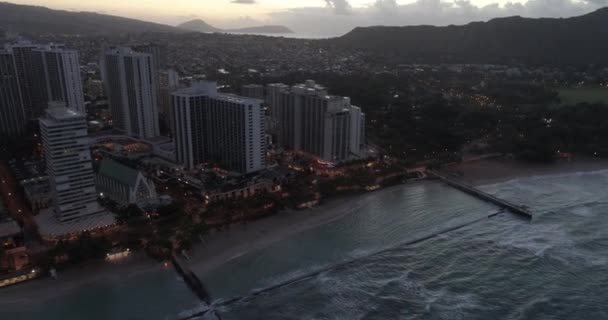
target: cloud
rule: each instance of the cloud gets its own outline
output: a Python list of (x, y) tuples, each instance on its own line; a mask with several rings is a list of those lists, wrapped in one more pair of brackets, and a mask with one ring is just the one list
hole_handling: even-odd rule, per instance
[(524, 3), (520, 2), (508, 2), (502, 5), (495, 3), (483, 6), (477, 5), (468, 0), (419, 0), (406, 4), (401, 4), (396, 0), (371, 0), (369, 5), (353, 8), (348, 0), (326, 0), (327, 7), (308, 7), (288, 9), (270, 14), (270, 19), (273, 24), (281, 24), (290, 27), (300, 33), (313, 36), (337, 36), (348, 32), (358, 26), (385, 25), (437, 25), (464, 24), (474, 21), (486, 21), (494, 18), (518, 15), (528, 17), (568, 17), (584, 14), (608, 5), (608, 0), (529, 0)]
[(231, 3), (236, 4), (256, 4), (256, 0), (232, 0)]
[(337, 14), (343, 15), (347, 15), (351, 13), (352, 11), (352, 7), (348, 1), (349, 0), (325, 0), (327, 4), (327, 6), (333, 8), (334, 12)]

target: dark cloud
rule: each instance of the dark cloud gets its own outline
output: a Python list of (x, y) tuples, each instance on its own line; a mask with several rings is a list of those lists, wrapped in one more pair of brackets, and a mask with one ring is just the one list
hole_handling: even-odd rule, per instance
[(352, 7), (347, 0), (326, 0), (327, 7), (294, 8), (271, 14), (272, 23), (281, 24), (288, 26), (300, 33), (316, 36), (334, 36), (343, 34), (358, 26), (383, 25), (438, 25), (465, 24), (474, 21), (486, 21), (493, 18), (517, 15), (528, 17), (568, 17), (584, 14), (608, 5), (608, 0), (529, 0), (525, 3), (517, 2), (509, 2), (503, 5), (493, 4), (482, 6), (475, 5), (470, 0), (420, 0), (407, 4), (400, 4), (395, 0), (372, 0), (370, 5), (363, 7)]

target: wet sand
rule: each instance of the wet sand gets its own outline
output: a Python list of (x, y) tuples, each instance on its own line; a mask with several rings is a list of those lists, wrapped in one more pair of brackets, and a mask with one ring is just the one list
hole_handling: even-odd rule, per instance
[(316, 208), (296, 211), (291, 210), (278, 213), (277, 215), (243, 225), (232, 226), (230, 230), (212, 233), (205, 238), (205, 242), (194, 248), (191, 253), (191, 260), (187, 261), (188, 266), (199, 276), (203, 275), (231, 260), (235, 259), (250, 252), (264, 248), (274, 243), (298, 233), (332, 222), (349, 214), (366, 203), (366, 195), (352, 196), (331, 200)]
[(91, 286), (100, 283), (118, 281), (125, 278), (151, 271), (156, 271), (163, 268), (167, 268), (146, 256), (142, 253), (136, 253), (119, 261), (113, 262), (100, 261), (96, 262), (91, 262), (82, 266), (69, 268), (64, 271), (58, 271), (58, 279), (54, 279), (50, 277), (45, 277), (3, 288), (0, 289), (0, 311), (4, 305), (9, 305), (15, 303), (35, 303), (66, 294), (75, 289), (85, 286)]

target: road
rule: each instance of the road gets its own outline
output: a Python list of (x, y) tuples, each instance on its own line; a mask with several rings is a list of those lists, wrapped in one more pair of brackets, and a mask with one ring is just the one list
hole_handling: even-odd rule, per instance
[(0, 195), (9, 213), (14, 220), (16, 220), (23, 229), (26, 243), (40, 242), (41, 238), (38, 232), (38, 228), (33, 215), (19, 191), (19, 187), (15, 178), (11, 172), (8, 164), (4, 161), (0, 161)]

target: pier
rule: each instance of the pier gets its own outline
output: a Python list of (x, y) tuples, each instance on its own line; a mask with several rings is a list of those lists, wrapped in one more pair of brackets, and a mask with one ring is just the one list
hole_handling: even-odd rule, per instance
[(180, 261), (179, 257), (172, 254), (171, 261), (174, 267), (177, 272), (183, 279), (192, 292), (196, 294), (200, 300), (208, 305), (210, 304), (210, 297), (206, 289), (198, 277)]
[(524, 217), (530, 220), (533, 216), (528, 209), (524, 207), (499, 198), (495, 196), (485, 192), (473, 186), (464, 183), (455, 179), (446, 176), (434, 171), (429, 170), (427, 172), (429, 176), (437, 178), (443, 181), (449, 185), (482, 200), (492, 203), (500, 207), (504, 208), (513, 213)]

